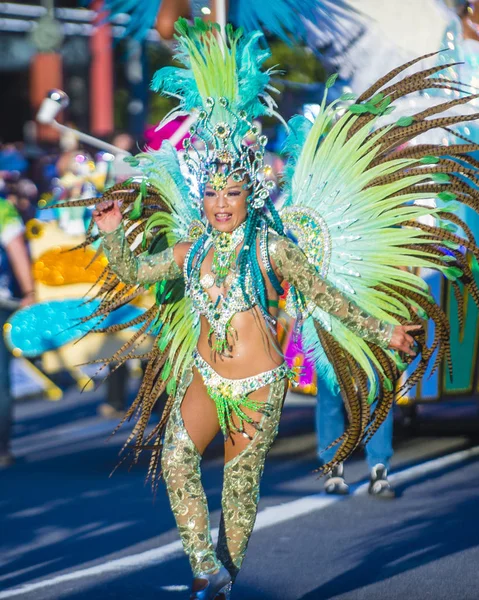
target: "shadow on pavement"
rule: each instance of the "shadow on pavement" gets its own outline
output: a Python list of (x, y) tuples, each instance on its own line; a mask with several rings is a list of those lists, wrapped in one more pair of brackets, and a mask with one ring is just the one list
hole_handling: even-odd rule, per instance
[[(80, 582), (77, 590), (69, 589), (55, 593), (55, 600), (66, 598), (70, 600), (106, 600), (110, 599), (123, 600), (187, 600), (190, 594), (189, 589), (191, 578), (187, 564), (182, 560), (175, 560), (163, 565), (156, 566), (125, 574), (117, 573), (106, 578), (102, 581), (88, 584)], [(273, 596), (263, 590), (255, 590), (248, 586), (238, 583), (233, 590), (232, 597), (241, 600), (278, 600), (278, 596)]]
[[(117, 462), (119, 445), (115, 438), (107, 445), (103, 439), (83, 440), (64, 455), (60, 446), (56, 455), (44, 454), (38, 462), (33, 455), (13, 468), (0, 473), (0, 557), (0, 589), (5, 589), (153, 548), (178, 539), (162, 483), (155, 499), (144, 481), (148, 456), (130, 471), (122, 467), (109, 479), (110, 472)], [(477, 540), (472, 531), (462, 527), (474, 511), (473, 500), (446, 507), (441, 514), (406, 524), (410, 537), (402, 539), (400, 530), (391, 529), (370, 546), (375, 549), (357, 566), (303, 597), (309, 599), (329, 598), (341, 591), (347, 592), (436, 558), (475, 545)], [(186, 557), (158, 566), (123, 574), (110, 574), (108, 584), (94, 581), (87, 583), (89, 600), (104, 598), (183, 598), (179, 591), (165, 591), (161, 586), (189, 583), (190, 577)], [(262, 486), (263, 504), (288, 501), (322, 489), (322, 480), (312, 485), (305, 480), (317, 466), (314, 448), (279, 453), (268, 460)], [(217, 460), (223, 449), (217, 443), (203, 464), (203, 479), (213, 517), (212, 525), (217, 526), (221, 489), (221, 463)], [(295, 443), (304, 434), (311, 435), (313, 424), (313, 408), (285, 409), (280, 438), (295, 437)], [(242, 586), (240, 579), (235, 596), (245, 600), (274, 599), (265, 593)], [(73, 406), (72, 415), (91, 415), (96, 409), (93, 403), (83, 407)], [(69, 598), (81, 598), (75, 581), (69, 584)], [(39, 422), (47, 427), (48, 415), (41, 415)], [(403, 559), (412, 552), (419, 552), (419, 556)], [(118, 591), (126, 589), (132, 592), (121, 596)], [(63, 424), (65, 417), (63, 413), (56, 418)], [(38, 427), (33, 419), (25, 426)]]
[[(148, 455), (129, 471), (126, 466), (121, 468), (110, 478), (111, 471), (118, 461), (119, 446), (114, 437), (111, 444), (102, 439), (88, 440), (66, 455), (58, 454), (35, 462), (34, 457), (19, 461), (14, 467), (0, 473), (0, 485), (2, 492), (0, 499), (0, 529), (2, 533), (0, 543), (0, 590), (39, 580), (123, 556), (138, 553), (178, 539), (163, 483), (159, 487), (156, 498), (144, 480), (147, 469)], [(278, 494), (277, 487), (285, 481), (291, 481), (299, 475), (307, 475), (316, 465), (296, 456), (296, 461), (271, 460), (267, 466), (262, 488), (262, 495), (266, 502), (270, 494)], [(203, 480), (212, 514), (212, 526), (216, 526), (220, 509), (222, 472), (221, 461), (215, 460), (222, 451), (222, 442), (219, 447), (211, 448), (203, 465)], [(185, 556), (182, 580), (189, 582), (188, 563)], [(293, 495), (297, 498), (302, 492), (300, 485)], [(288, 501), (291, 493), (279, 492)], [(302, 460), (300, 473), (297, 460)]]
[[(363, 551), (360, 562), (350, 569), (339, 574), (334, 578), (304, 595), (298, 600), (326, 600), (332, 598), (342, 598), (344, 594), (356, 592), (372, 584), (390, 579), (396, 575), (408, 572), (451, 555), (458, 554), (472, 548), (479, 547), (479, 535), (476, 528), (479, 487), (479, 481), (470, 481), (467, 489), (456, 494), (458, 501), (451, 504), (450, 485), (437, 489), (435, 495), (435, 512), (426, 519), (422, 510), (416, 518), (411, 518), (394, 523), (371, 534), (367, 540), (368, 552)], [(431, 481), (457, 469), (457, 465), (421, 479)], [(353, 557), (362, 548), (352, 545), (347, 549)], [(414, 484), (401, 485), (400, 492), (413, 485), (417, 486), (421, 480), (414, 480)], [(467, 598), (458, 591), (457, 600)], [(439, 511), (437, 501), (438, 497), (443, 499)], [(440, 582), (441, 574), (439, 566), (437, 576)], [(477, 575), (469, 573), (471, 580)], [(356, 598), (355, 594), (344, 598)], [(467, 494), (467, 499), (459, 498)], [(371, 598), (379, 597), (371, 593)]]

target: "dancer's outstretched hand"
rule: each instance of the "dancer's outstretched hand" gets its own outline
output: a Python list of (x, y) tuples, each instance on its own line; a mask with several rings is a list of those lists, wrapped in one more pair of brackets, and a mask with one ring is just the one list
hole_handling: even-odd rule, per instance
[(422, 325), (398, 325), (394, 328), (389, 348), (401, 351), (413, 357), (417, 355), (413, 349), (415, 342), (414, 337), (408, 333), (411, 332), (416, 332), (422, 329)]
[(109, 201), (104, 201), (96, 205), (95, 209), (92, 216), (98, 228), (106, 233), (113, 231), (118, 227), (122, 220), (122, 215), (117, 201), (107, 200)]

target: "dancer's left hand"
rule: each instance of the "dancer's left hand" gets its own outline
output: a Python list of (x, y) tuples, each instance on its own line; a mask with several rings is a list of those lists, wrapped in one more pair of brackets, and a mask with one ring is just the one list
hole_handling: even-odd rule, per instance
[(413, 349), (415, 342), (414, 337), (408, 332), (416, 332), (422, 329), (422, 325), (396, 325), (393, 331), (389, 346), (392, 349), (404, 352), (410, 356), (415, 357), (416, 353)]

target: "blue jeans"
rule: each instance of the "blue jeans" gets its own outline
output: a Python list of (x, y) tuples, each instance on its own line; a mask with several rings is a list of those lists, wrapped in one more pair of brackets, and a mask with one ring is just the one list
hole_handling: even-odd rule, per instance
[[(318, 453), (322, 464), (330, 461), (336, 452), (338, 445), (321, 454), (321, 452), (345, 432), (345, 419), (343, 403), (340, 393), (332, 393), (325, 384), (318, 382), (318, 394), (316, 408), (316, 428), (318, 439)], [(368, 464), (370, 468), (380, 463), (385, 465), (389, 470), (389, 461), (393, 454), (392, 442), (393, 430), (393, 414), (391, 410), (387, 418), (366, 446), (366, 455)]]
[(13, 398), (11, 394), (10, 370), (9, 370), (11, 355), (5, 344), (3, 336), (3, 327), (11, 313), (10, 311), (0, 307), (0, 454), (6, 454), (9, 450), (12, 425), (13, 402)]

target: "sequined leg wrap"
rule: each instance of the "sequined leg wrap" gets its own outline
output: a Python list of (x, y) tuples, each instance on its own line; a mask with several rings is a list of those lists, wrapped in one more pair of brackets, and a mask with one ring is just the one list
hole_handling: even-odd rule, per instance
[(269, 415), (263, 415), (260, 423), (261, 429), (256, 431), (254, 437), (245, 449), (225, 465), (222, 498), (222, 515), (217, 550), (218, 557), (234, 579), (238, 573), (243, 561), (256, 518), (259, 495), (260, 480), (262, 475), (267, 454), (277, 434), (285, 392), (285, 379), (271, 383), (268, 401), (272, 407)]
[(185, 553), (188, 555), (193, 574), (196, 577), (203, 573), (211, 573), (216, 571), (222, 566), (217, 558), (211, 537), (208, 505), (206, 496), (202, 485), (200, 468), (201, 456), (186, 430), (181, 413), (181, 403), (186, 392), (188, 385), (185, 381), (179, 387), (174, 405), (167, 426), (162, 456), (162, 468), (172, 511), (175, 517)]

